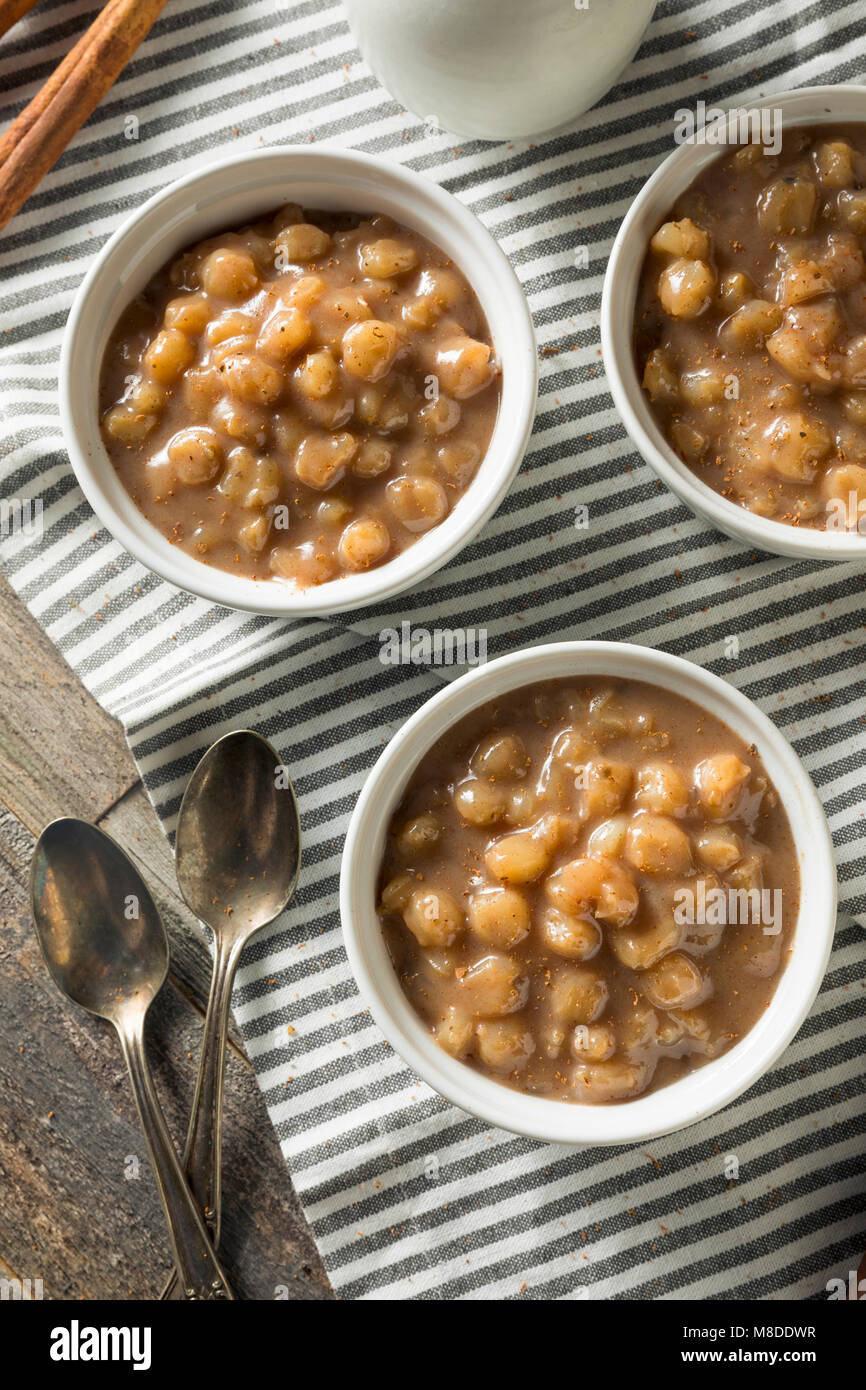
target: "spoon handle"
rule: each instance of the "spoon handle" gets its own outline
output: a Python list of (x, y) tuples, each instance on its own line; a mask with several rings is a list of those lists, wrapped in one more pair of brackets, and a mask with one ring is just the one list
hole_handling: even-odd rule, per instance
[(211, 1245), (206, 1227), (186, 1184), (182, 1170), (169, 1135), (153, 1084), (144, 1049), (144, 1014), (128, 1031), (118, 1030), (133, 1089), (136, 1105), (149, 1150), (166, 1214), (176, 1263), (185, 1298), (206, 1300), (232, 1299), (233, 1295)]
[(215, 939), (215, 960), (204, 1026), (200, 1063), (183, 1161), (188, 1183), (196, 1198), (215, 1247), (219, 1241), (221, 1218), (221, 1126), (226, 1045), (233, 984), (243, 942), (217, 935)]
[[(205, 1020), (199, 1068), (183, 1161), (187, 1181), (202, 1214), (215, 1248), (219, 1243), (221, 1216), (221, 1134), (223, 1087), (227, 1035), (233, 983), (244, 942), (215, 935), (215, 959)], [(170, 1277), (161, 1295), (162, 1299), (178, 1297), (176, 1270)]]

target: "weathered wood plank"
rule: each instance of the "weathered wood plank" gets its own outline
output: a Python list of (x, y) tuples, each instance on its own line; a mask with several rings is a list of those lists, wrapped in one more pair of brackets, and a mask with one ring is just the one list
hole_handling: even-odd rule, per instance
[[(171, 1260), (154, 1177), (147, 1162), (122, 1061), (112, 1030), (60, 998), (45, 970), (30, 922), (26, 883), (34, 839), (10, 814), (0, 816), (0, 1126), (0, 1262), (18, 1278), (42, 1279), (46, 1298), (156, 1298)], [(333, 1297), (297, 1204), (260, 1093), (248, 1066), (229, 1053), (224, 1136), (226, 1159), (223, 1258), (241, 1298), (272, 1298), (282, 1284), (296, 1300)], [(147, 1040), (158, 1089), (175, 1142), (180, 1146), (190, 1108), (201, 1030), (200, 1017), (173, 988), (165, 988), (153, 1008)]]
[(0, 794), (5, 805), (35, 835), (52, 819), (63, 814), (95, 819), (138, 780), (121, 728), (85, 691), (78, 679), (39, 628), (5, 579), (0, 575), (0, 630), (3, 634), (4, 660), (0, 665)]
[[(176, 1142), (181, 1143), (190, 1108), (211, 964), (204, 931), (184, 906), (177, 890), (171, 852), (140, 782), (119, 725), (99, 708), (0, 577), (0, 622), (9, 655), (0, 676), (0, 805), (13, 814), (0, 815), (0, 886), (3, 920), (0, 935), (0, 1267), (20, 1278), (43, 1278), (46, 1298), (154, 1297), (171, 1258), (155, 1184), (147, 1164), (120, 1055), (110, 1030), (59, 999), (38, 953), (30, 919), (26, 885), (34, 834), (57, 814), (77, 814), (101, 824), (136, 858), (151, 887), (172, 940), (173, 981), (154, 1006), (148, 1040), (157, 1083)], [(281, 1283), (297, 1298), (333, 1297), (296, 1200), (254, 1077), (234, 1029), (227, 1075), (224, 1143), (227, 1162), (223, 1244), (225, 1261), (241, 1297), (270, 1298)], [(125, 1178), (122, 1162), (127, 1155), (142, 1159), (137, 1180)]]

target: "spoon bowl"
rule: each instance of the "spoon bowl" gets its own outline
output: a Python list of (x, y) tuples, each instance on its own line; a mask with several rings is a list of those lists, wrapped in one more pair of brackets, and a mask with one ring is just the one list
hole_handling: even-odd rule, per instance
[(66, 818), (51, 823), (39, 837), (31, 867), (31, 892), (38, 938), (47, 967), (59, 989), (87, 1011), (115, 1024), (133, 1006), (145, 1011), (165, 982), (169, 961), (168, 945), (160, 917), (147, 888), (127, 856), (108, 836), (87, 822)]
[(193, 772), (182, 799), (176, 839), (176, 870), (183, 897), (194, 914), (216, 933), (249, 936), (279, 915), (294, 891), (300, 867), (300, 818), (292, 784), (274, 749), (260, 734), (249, 730), (232, 731), (211, 746)]
[(156, 1095), (146, 1056), (144, 1037), (146, 1012), (165, 981), (169, 962), (168, 944), (160, 915), (138, 871), (120, 847), (96, 827), (73, 817), (51, 822), (37, 841), (31, 868), (31, 903), (38, 940), (50, 974), (60, 990), (78, 1005), (115, 1026), (127, 1066), (135, 1100), (164, 1205), (184, 1299), (229, 1299), (233, 1296), (210, 1243), (208, 1232), (187, 1186)]

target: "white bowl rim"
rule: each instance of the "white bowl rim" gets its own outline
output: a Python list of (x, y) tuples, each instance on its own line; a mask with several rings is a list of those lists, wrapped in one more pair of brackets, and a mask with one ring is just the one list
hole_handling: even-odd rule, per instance
[[(832, 945), (836, 920), (837, 885), (832, 841), (821, 802), (795, 751), (775, 726), (749, 698), (700, 666), (668, 653), (628, 643), (587, 641), (554, 643), (522, 649), (470, 671), (431, 697), (394, 735), (366, 779), (350, 821), (343, 854), (340, 885), (341, 920), (348, 958), (362, 997), (387, 1040), (413, 1071), (450, 1102), (487, 1123), (536, 1140), (564, 1144), (597, 1145), (634, 1143), (672, 1133), (709, 1116), (741, 1095), (774, 1064), (802, 1025), (820, 988)], [(767, 1008), (745, 1037), (725, 1054), (678, 1081), (632, 1101), (614, 1105), (581, 1105), (524, 1095), (479, 1073), (440, 1050), (404, 994), (389, 959), (375, 908), (376, 883), (385, 829), (412, 771), (440, 735), (473, 709), (506, 691), (543, 680), (596, 675), (642, 680), (696, 701), (756, 746), (787, 810), (798, 854), (801, 893), (793, 949)]]
[[(313, 146), (277, 146), (235, 151), (166, 185), (128, 216), (100, 250), (79, 287), (64, 331), (59, 370), (60, 414), (66, 446), (76, 478), (96, 516), (133, 557), (178, 588), (228, 608), (270, 616), (293, 617), (325, 616), (379, 602), (421, 582), (461, 551), (497, 510), (518, 471), (531, 435), (537, 405), (538, 359), (533, 318), (516, 272), (494, 237), (470, 210), (440, 185), (393, 160), (321, 143)], [(445, 520), (392, 560), (363, 574), (343, 577), (299, 592), (274, 580), (252, 580), (209, 566), (171, 545), (128, 498), (117, 505), (106, 495), (111, 466), (99, 436), (98, 421), (90, 420), (90, 441), (83, 437), (78, 420), (87, 413), (77, 398), (89, 389), (88, 346), (103, 315), (95, 306), (102, 295), (115, 294), (114, 322), (124, 302), (116, 287), (127, 278), (125, 248), (149, 232), (149, 239), (133, 258), (133, 268), (152, 250), (163, 216), (180, 201), (187, 202), (186, 221), (196, 216), (209, 189), (227, 171), (239, 171), (251, 201), (268, 177), (284, 185), (273, 206), (290, 198), (292, 181), (315, 180), (325, 192), (330, 177), (347, 186), (351, 201), (351, 182), (375, 179), (393, 204), (405, 199), (405, 220), (434, 242), (459, 241), (461, 249), (453, 258), (481, 300), (503, 371), (503, 392), (490, 446), (466, 492)], [(476, 282), (482, 265), (484, 276), (496, 281), (496, 294), (483, 297)], [(496, 332), (491, 319), (495, 314), (506, 331)], [(177, 218), (170, 225), (176, 236)], [(97, 381), (101, 362), (95, 364)]]
[[(687, 142), (677, 147), (654, 171), (636, 196), (623, 219), (612, 248), (603, 286), (600, 322), (603, 361), (611, 395), (633, 445), (676, 496), (698, 515), (726, 534), (768, 552), (809, 560), (844, 561), (866, 559), (866, 535), (801, 529), (755, 514), (718, 494), (689, 469), (668, 444), (652, 416), (641, 389), (633, 359), (632, 342), (634, 295), (625, 293), (625, 281), (638, 277), (648, 243), (645, 222), (660, 220), (706, 165), (722, 154), (720, 147)], [(781, 108), (783, 127), (866, 122), (866, 85), (850, 83), (806, 87), (763, 96), (755, 101), (730, 103), (732, 109)], [(822, 104), (841, 100), (855, 102), (860, 112), (835, 112)]]

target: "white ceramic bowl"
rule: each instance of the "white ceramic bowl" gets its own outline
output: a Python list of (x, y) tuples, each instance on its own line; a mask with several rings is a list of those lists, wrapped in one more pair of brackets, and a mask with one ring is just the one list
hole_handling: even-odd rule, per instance
[[(675, 494), (693, 511), (728, 535), (763, 550), (804, 559), (840, 560), (866, 559), (866, 535), (801, 529), (759, 516), (719, 495), (698, 478), (670, 447), (654, 417), (639, 380), (633, 353), (633, 313), (640, 274), (650, 238), (678, 199), (704, 168), (723, 152), (718, 145), (684, 143), (678, 146), (642, 187), (622, 223), (609, 259), (602, 295), (601, 332), (604, 363), (611, 394), (633, 444)], [(780, 110), (783, 127), (866, 121), (866, 86), (843, 85), (815, 87), (774, 95), (748, 105), (749, 109), (771, 108)]]
[[(472, 213), (439, 186), (400, 165), (367, 155), (314, 146), (241, 151), (169, 185), (129, 217), (102, 249), (78, 291), (65, 332), (60, 369), (60, 401), (65, 439), (74, 471), (92, 508), (118, 541), (140, 561), (178, 587), (228, 607), (281, 617), (326, 615), (382, 600), (424, 579), (463, 548), (496, 509), (518, 469), (531, 432), (537, 393), (537, 356), (531, 316), (518, 279), (497, 243)], [(203, 564), (171, 544), (137, 509), (114, 471), (100, 437), (97, 399), (100, 367), (107, 340), (123, 308), (176, 252), (209, 235), (252, 221), (290, 201), (312, 208), (389, 214), (437, 243), (465, 274), (482, 304), (502, 371), (502, 399), (490, 446), (469, 488), (446, 519), (396, 558), (370, 571), (299, 591), (276, 581), (255, 581)]]
[[(433, 696), (392, 738), (366, 781), (350, 823), (343, 858), (340, 889), (341, 917), (349, 960), (362, 995), (387, 1040), (416, 1073), (450, 1101), (490, 1124), (540, 1140), (562, 1143), (609, 1144), (641, 1141), (685, 1127), (722, 1108), (757, 1080), (779, 1057), (805, 1020), (819, 988), (832, 944), (836, 912), (836, 877), (831, 840), (823, 809), (809, 778), (787, 741), (753, 703), (719, 678), (682, 659), (658, 651), (624, 643), (576, 642), (534, 647), (480, 666)], [(626, 1103), (596, 1106), (565, 1103), (519, 1093), (484, 1076), (440, 1050), (405, 996), (393, 969), (375, 910), (377, 879), (389, 821), (418, 762), (447, 729), (480, 705), (517, 688), (552, 678), (586, 678), (594, 674), (650, 682), (701, 705), (756, 748), (786, 808), (794, 837), (801, 879), (801, 900), (790, 959), (766, 1011), (742, 1040), (723, 1056), (664, 1088)]]

